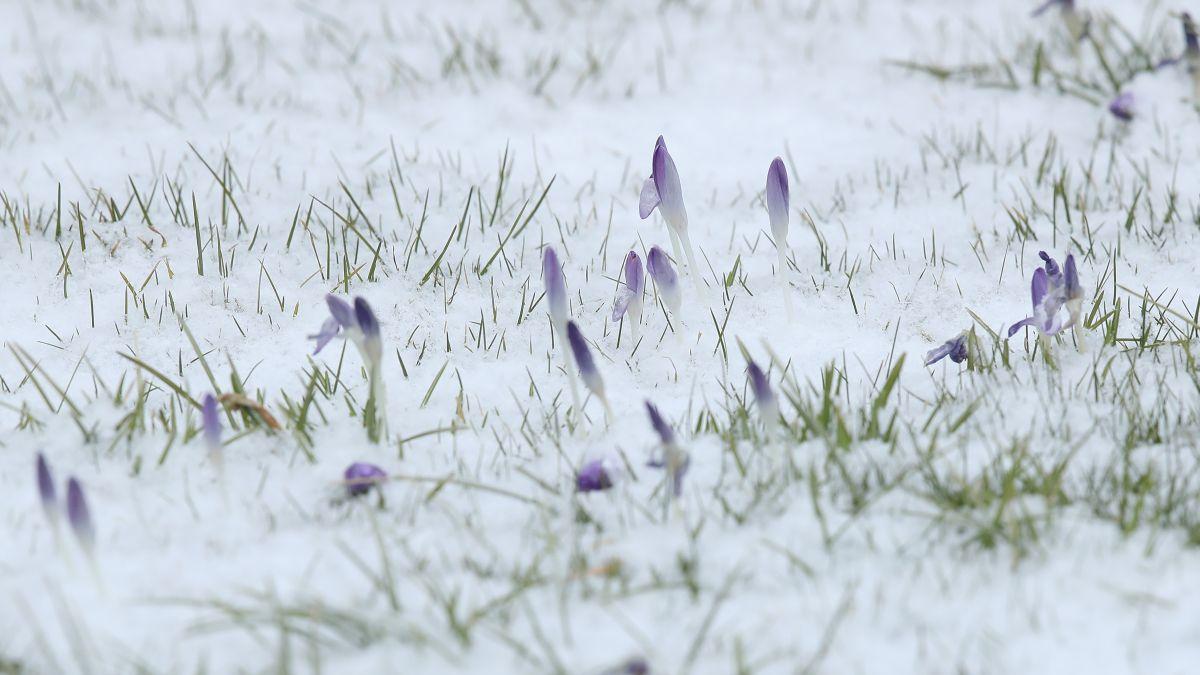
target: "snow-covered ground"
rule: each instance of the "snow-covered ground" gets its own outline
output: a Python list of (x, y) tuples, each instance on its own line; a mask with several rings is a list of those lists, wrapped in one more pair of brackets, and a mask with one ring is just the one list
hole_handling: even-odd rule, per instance
[[(641, 662), (653, 673), (1191, 673), (1200, 659), (1200, 376), (1194, 356), (1200, 326), (1200, 121), (1185, 65), (1152, 67), (1183, 49), (1179, 2), (1078, 0), (1091, 19), (1088, 38), (1073, 44), (1058, 7), (1032, 18), (1033, 2), (913, 0), (732, 0), (256, 1), (11, 0), (0, 4), (0, 634), (0, 673), (634, 673)], [(661, 133), (678, 168), (699, 270), (681, 264), (682, 316), (669, 318), (649, 280), (639, 342), (610, 317), (627, 251), (673, 250), (661, 211), (640, 220), (639, 196)], [(375, 444), (364, 424), (369, 375), (353, 342), (337, 339), (313, 356), (329, 293), (367, 299), (382, 325), (383, 439)], [(590, 343), (614, 416), (592, 395), (574, 407), (561, 340), (553, 337), (541, 272), (544, 247), (558, 250), (573, 318)], [(1037, 329), (1006, 330), (1027, 315), (1039, 250), (1079, 266), (1083, 331), (1039, 343)], [(69, 476), (81, 483), (96, 531), (90, 558), (61, 515), (46, 519), (34, 475), (38, 451), (48, 460), (63, 512)], [(768, 164), (778, 155), (790, 173), (790, 262), (781, 276), (764, 198)], [(670, 500), (644, 401), (657, 404), (691, 458), (680, 498)], [(226, 394), (220, 462), (205, 449), (199, 405), (206, 393)], [(765, 368), (783, 415), (767, 425), (745, 376), (748, 358)], [(351, 500), (341, 472), (356, 460), (382, 466), (392, 480)], [(576, 493), (576, 470), (602, 458), (617, 480), (610, 491)], [(966, 330), (969, 359), (923, 366), (924, 353)], [(1119, 90), (1134, 94), (1134, 118), (1124, 123), (1106, 109)]]

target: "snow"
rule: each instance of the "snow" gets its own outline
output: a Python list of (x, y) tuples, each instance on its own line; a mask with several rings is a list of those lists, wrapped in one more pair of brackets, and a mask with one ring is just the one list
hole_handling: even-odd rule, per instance
[[(1105, 77), (1089, 42), (1073, 52), (1054, 13), (1033, 19), (1024, 3), (905, 1), (486, 2), (80, 2), (0, 5), (0, 286), (5, 310), (0, 375), (0, 672), (607, 672), (636, 656), (667, 673), (1185, 673), (1200, 655), (1200, 631), (1188, 602), (1199, 591), (1196, 367), (1198, 117), (1183, 67), (1139, 74), (1121, 87), (1137, 98), (1136, 119), (1124, 125), (1105, 111), (1111, 91), (1093, 101), (1031, 80), (1032, 50), (1039, 41), (1068, 86)], [(670, 244), (660, 213), (640, 221), (637, 200), (658, 134), (664, 134), (679, 170), (705, 292), (684, 277), (682, 324), (647, 295), (640, 346), (609, 320), (624, 254)], [(995, 342), (971, 312), (997, 332), (1030, 313), (1028, 283), (1040, 250), (1078, 256), (1091, 328), (1083, 351), (1064, 333), (1046, 361), (1033, 333)], [(368, 298), (383, 325), (387, 440), (371, 444), (360, 417), (369, 389), (358, 351), (341, 340), (310, 356), (329, 292)], [(547, 315), (539, 264), (544, 244), (560, 252), (574, 319), (591, 342), (616, 418), (607, 424), (599, 400), (575, 412)], [(285, 428), (226, 428), (222, 473), (206, 457), (198, 412), (131, 357), (159, 371), (196, 399), (238, 377)], [(46, 455), (61, 488), (71, 475), (83, 483), (98, 533), (93, 561), (42, 515), (33, 478), (36, 452)], [(790, 174), (793, 322), (785, 317), (763, 195), (768, 164), (778, 154)], [(1120, 22), (1158, 57), (1183, 48), (1177, 20), (1164, 3), (1078, 2), (1082, 9)], [(692, 457), (682, 499), (666, 505), (644, 400), (658, 404)], [(762, 432), (746, 379), (743, 348), (770, 373), (790, 431)], [(944, 82), (899, 64), (995, 64), (1016, 61), (1016, 89), (955, 75)], [(982, 369), (922, 363), (925, 351), (974, 326)], [(341, 472), (355, 460), (379, 464), (394, 478), (371, 497), (347, 501)], [(834, 372), (828, 405), (843, 416), (852, 439), (806, 429), (797, 408), (820, 410), (822, 372)], [(611, 491), (576, 496), (573, 471), (601, 456), (624, 474)], [(899, 384), (877, 412), (885, 431), (868, 433), (872, 402), (903, 354)], [(310, 451), (294, 428), (315, 371), (320, 385), (308, 415)], [(192, 198), (201, 224), (204, 275), (198, 273)], [(512, 163), (493, 221), (501, 157)], [(1010, 213), (1027, 215), (1033, 237), (1016, 236)], [(1114, 341), (1105, 339), (1110, 310), (1121, 316)]]

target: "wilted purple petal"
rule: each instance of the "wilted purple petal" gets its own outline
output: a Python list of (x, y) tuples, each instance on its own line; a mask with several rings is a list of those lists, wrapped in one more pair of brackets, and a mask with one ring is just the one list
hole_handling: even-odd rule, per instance
[(1134, 107), (1135, 101), (1133, 96), (1130, 92), (1125, 92), (1120, 94), (1109, 103), (1108, 108), (1109, 112), (1120, 120), (1128, 122), (1132, 120), (1134, 116)]
[(355, 462), (344, 470), (344, 481), (349, 497), (356, 497), (368, 493), (371, 487), (387, 480), (387, 474), (383, 469), (375, 465), (363, 462)]
[(655, 405), (647, 400), (645, 404), (652, 426), (659, 437), (662, 445), (667, 446), (674, 445), (676, 440), (674, 432), (672, 428), (664, 419)]
[(205, 395), (202, 406), (202, 428), (206, 447), (211, 454), (221, 450), (221, 437), (222, 431), (219, 414), (218, 400), (210, 393)]
[(1045, 251), (1039, 251), (1038, 255), (1044, 262), (1044, 268), (1047, 274), (1051, 277), (1055, 277), (1060, 274), (1060, 269), (1056, 260)]
[(1013, 324), (1008, 330), (1008, 337), (1012, 337), (1014, 335), (1022, 328), (1031, 325), (1036, 325), (1034, 317), (1027, 317)]
[(556, 251), (551, 246), (546, 246), (543, 253), (542, 265), (548, 309), (552, 320), (560, 326), (568, 320), (568, 304), (566, 286)]
[[(955, 363), (961, 363), (968, 357), (967, 340), (967, 335), (965, 332), (947, 341), (940, 346), (928, 352), (925, 361), (925, 365), (928, 366), (948, 356)], [(1018, 329), (1023, 324), (1019, 324), (1013, 328), (1010, 328), (1010, 336), (1015, 332), (1014, 328)]]
[(94, 546), (95, 533), (89, 509), (80, 483), (72, 476), (68, 481), (67, 502), (67, 511), (69, 523), (79, 542), (84, 549), (90, 552)]
[(593, 394), (604, 399), (604, 386), (603, 381), (594, 361), (586, 340), (574, 321), (567, 321), (567, 337), (574, 360), (577, 365), (583, 382)]
[(765, 192), (767, 209), (773, 234), (779, 244), (786, 240), (789, 222), (789, 205), (790, 201), (787, 170), (781, 158), (777, 157), (771, 162), (768, 172)]
[(666, 253), (660, 248), (654, 245), (649, 252), (647, 260), (647, 269), (650, 275), (668, 307), (671, 312), (678, 313), (682, 300), (680, 289), (678, 283), (678, 276)]
[[(687, 227), (687, 218), (678, 171), (672, 157), (667, 149), (664, 138), (660, 135), (656, 143), (652, 161), (652, 178), (658, 199), (658, 205), (667, 224), (678, 232), (685, 231)], [(647, 190), (643, 188), (643, 199), (646, 195)]]
[(43, 453), (38, 452), (36, 463), (36, 478), (39, 497), (43, 510), (48, 518), (54, 518), (58, 511), (56, 489), (48, 463)]
[(576, 477), (576, 488), (578, 492), (586, 492), (606, 490), (612, 487), (613, 482), (602, 460), (598, 459), (587, 463), (580, 469)]

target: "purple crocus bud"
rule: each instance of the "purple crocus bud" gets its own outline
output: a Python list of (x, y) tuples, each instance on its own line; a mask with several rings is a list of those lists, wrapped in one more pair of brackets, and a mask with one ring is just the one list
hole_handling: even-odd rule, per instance
[(1083, 296), (1083, 290), (1079, 280), (1078, 274), (1075, 261), (1073, 254), (1067, 256), (1064, 275), (1064, 282), (1067, 301), (1082, 300)]
[(778, 403), (767, 376), (753, 360), (749, 360), (747, 364), (747, 371), (752, 389), (758, 406), (760, 416), (767, 424), (773, 424), (779, 416)]
[(543, 253), (542, 265), (548, 309), (553, 323), (560, 328), (568, 321), (568, 298), (564, 278), (556, 252), (552, 247), (546, 246)]
[(387, 474), (383, 469), (375, 465), (363, 462), (354, 462), (344, 470), (344, 483), (346, 487), (348, 496), (352, 498), (367, 494), (373, 486), (377, 485), (387, 480)]
[(777, 246), (786, 247), (786, 240), (788, 235), (790, 198), (787, 172), (781, 157), (776, 157), (771, 163), (768, 171), (765, 191), (766, 203), (773, 235)]
[(52, 520), (57, 516), (58, 510), (56, 490), (52, 475), (47, 461), (43, 453), (38, 452), (36, 462), (36, 478), (39, 497), (43, 510), (48, 518)]
[(656, 142), (652, 158), (652, 173), (643, 186), (640, 197), (639, 214), (642, 219), (646, 219), (656, 208), (660, 208), (663, 216), (669, 226), (677, 232), (686, 231), (688, 223), (679, 176), (675, 163), (666, 146), (664, 138), (660, 135)]
[(682, 298), (678, 282), (678, 277), (667, 255), (661, 248), (655, 246), (650, 249), (647, 260), (647, 269), (666, 306), (673, 316), (678, 316), (681, 308)]
[(382, 362), (382, 343), (380, 325), (374, 312), (366, 300), (357, 296), (354, 300), (354, 317), (363, 342), (362, 347), (363, 355), (373, 368), (377, 368)]
[(645, 404), (653, 428), (660, 438), (662, 456), (651, 460), (647, 465), (656, 468), (664, 468), (668, 473), (671, 486), (671, 494), (676, 497), (681, 496), (683, 479), (690, 465), (690, 459), (687, 453), (677, 444), (674, 431), (661, 415), (657, 408), (648, 399)]
[(222, 430), (219, 414), (218, 400), (210, 393), (204, 396), (201, 414), (204, 441), (209, 453), (215, 455), (220, 451)]
[(69, 524), (81, 546), (90, 554), (94, 547), (95, 532), (87, 503), (81, 485), (75, 478), (71, 477), (68, 482), (67, 497), (67, 512)]
[(948, 356), (953, 363), (961, 363), (968, 358), (967, 337), (966, 331), (947, 341), (940, 346), (928, 352), (924, 362), (926, 366), (932, 365)]
[(630, 251), (625, 258), (624, 269), (626, 287), (619, 294), (614, 306), (612, 317), (612, 321), (618, 321), (629, 311), (632, 322), (636, 325), (640, 320), (644, 282), (643, 266), (640, 258), (636, 252)]
[(1189, 12), (1183, 12), (1181, 16), (1181, 22), (1183, 27), (1185, 39), (1185, 55), (1189, 61), (1189, 65), (1192, 65), (1192, 59), (1200, 59), (1200, 41), (1198, 37), (1196, 26)]
[(613, 486), (613, 481), (603, 459), (596, 459), (585, 464), (578, 472), (576, 478), (576, 486), (577, 492), (587, 492), (607, 490)]
[(674, 432), (672, 428), (665, 420), (655, 405), (647, 400), (645, 405), (653, 428), (658, 435), (663, 446), (673, 445), (676, 443)]
[(1074, 328), (1078, 343), (1082, 346), (1082, 337), (1083, 319), (1082, 315), (1084, 296), (1084, 291), (1080, 282), (1073, 253), (1066, 258), (1064, 277), (1064, 305), (1068, 312), (1069, 318), (1066, 325)]
[(1134, 118), (1135, 110), (1135, 99), (1131, 92), (1123, 92), (1113, 99), (1108, 105), (1108, 111), (1121, 121), (1128, 122)]
[(1050, 278), (1057, 277), (1060, 273), (1060, 269), (1056, 260), (1045, 251), (1039, 251), (1038, 255), (1043, 260), (1045, 269)]
[(566, 325), (567, 329), (567, 336), (570, 348), (582, 380), (587, 388), (608, 408), (603, 380), (597, 368), (585, 338), (574, 321), (568, 321)]

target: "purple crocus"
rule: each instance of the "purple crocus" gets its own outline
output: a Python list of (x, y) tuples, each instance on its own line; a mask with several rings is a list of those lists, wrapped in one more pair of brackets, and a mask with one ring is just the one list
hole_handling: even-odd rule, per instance
[(82, 548), (90, 555), (94, 549), (95, 533), (89, 509), (81, 486), (76, 478), (72, 477), (68, 480), (67, 497), (67, 511), (68, 521), (74, 533)]
[(383, 469), (373, 464), (362, 462), (354, 462), (344, 470), (344, 482), (348, 496), (352, 498), (367, 494), (373, 486), (377, 485), (387, 480), (387, 474)]
[(625, 288), (620, 291), (615, 302), (611, 321), (619, 321), (627, 312), (630, 318), (630, 323), (635, 342), (638, 328), (641, 318), (643, 302), (642, 298), (644, 290), (644, 276), (642, 263), (640, 258), (636, 252), (631, 251), (626, 255), (624, 264)]
[(1129, 92), (1122, 92), (1109, 103), (1107, 109), (1116, 118), (1124, 122), (1129, 122), (1134, 118), (1135, 110), (1135, 100), (1133, 94)]
[(667, 308), (673, 316), (678, 317), (681, 309), (682, 300), (681, 291), (678, 284), (678, 277), (667, 255), (661, 248), (655, 246), (650, 249), (647, 259), (647, 269)]
[(787, 259), (789, 248), (787, 241), (789, 222), (789, 213), (790, 199), (787, 170), (781, 158), (776, 156), (769, 166), (765, 190), (766, 204), (772, 231), (778, 255), (779, 264), (777, 274), (781, 275), (785, 309), (789, 322), (792, 317), (791, 299), (788, 287), (787, 276), (788, 272)]
[(949, 357), (953, 363), (961, 363), (968, 358), (967, 335), (965, 331), (939, 346), (927, 352), (924, 363), (927, 367), (947, 357)]
[(1155, 69), (1160, 69), (1176, 65), (1182, 62), (1186, 63), (1188, 72), (1194, 74), (1200, 69), (1200, 42), (1197, 38), (1196, 28), (1193, 20), (1189, 13), (1185, 12), (1180, 16), (1185, 39), (1185, 48), (1182, 56), (1166, 58), (1158, 62)]
[(563, 275), (556, 251), (551, 246), (545, 246), (543, 253), (542, 266), (548, 310), (552, 321), (558, 330), (562, 330), (569, 317), (567, 292)]
[[(1040, 251), (1039, 256), (1045, 265), (1035, 270), (1031, 283), (1031, 295), (1034, 315), (1022, 320), (1010, 327), (1008, 332), (1009, 338), (1026, 325), (1036, 327), (1043, 338), (1055, 335), (1067, 327), (1077, 326), (1081, 319), (1083, 292), (1078, 276), (1076, 265), (1073, 255), (1067, 256), (1065, 273), (1056, 261), (1044, 251)], [(1058, 316), (1063, 307), (1067, 307), (1069, 316), (1065, 323)]]
[(659, 437), (661, 454), (648, 462), (648, 466), (656, 468), (664, 468), (667, 472), (670, 484), (670, 496), (679, 497), (682, 493), (683, 480), (690, 465), (690, 457), (678, 444), (673, 430), (661, 415), (656, 406), (647, 400), (645, 404), (652, 426)]
[(38, 493), (41, 505), (47, 518), (54, 522), (58, 514), (58, 508), (55, 484), (47, 461), (43, 453), (38, 452), (36, 463), (36, 478)]
[(366, 300), (361, 297), (355, 297), (352, 305), (338, 296), (329, 293), (325, 298), (331, 316), (323, 324), (318, 333), (308, 337), (316, 341), (316, 348), (314, 354), (318, 353), (335, 337), (341, 336), (355, 344), (369, 367), (378, 367), (382, 359), (382, 350), (380, 326), (375, 314)]
[(752, 360), (748, 360), (747, 368), (750, 384), (756, 400), (760, 416), (764, 422), (769, 425), (773, 424), (777, 421), (779, 414), (778, 403), (767, 376), (761, 368)]
[(566, 325), (569, 345), (583, 383), (603, 404), (607, 415), (611, 419), (611, 409), (605, 395), (605, 389), (603, 380), (596, 366), (586, 339), (574, 321), (568, 321)]
[(590, 492), (607, 490), (613, 486), (613, 480), (605, 461), (600, 458), (586, 463), (579, 471), (576, 476), (576, 492)]
[(382, 341), (380, 325), (376, 316), (369, 304), (363, 297), (355, 297), (354, 302), (354, 316), (363, 340), (362, 351), (364, 357), (371, 367), (378, 367), (382, 361)]
[(680, 244), (687, 258), (689, 269), (699, 289), (699, 279), (695, 278), (698, 268), (696, 264), (688, 232), (688, 220), (683, 198), (681, 185), (676, 165), (666, 146), (664, 138), (660, 135), (657, 140), (652, 158), (652, 175), (645, 181), (640, 195), (639, 214), (642, 219), (646, 219), (657, 207), (663, 216), (669, 231), (676, 258), (680, 259)]
[(219, 413), (219, 405), (216, 398), (210, 393), (204, 396), (201, 413), (202, 421), (202, 429), (205, 445), (211, 457), (218, 458), (221, 447), (221, 440), (222, 430)]

